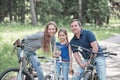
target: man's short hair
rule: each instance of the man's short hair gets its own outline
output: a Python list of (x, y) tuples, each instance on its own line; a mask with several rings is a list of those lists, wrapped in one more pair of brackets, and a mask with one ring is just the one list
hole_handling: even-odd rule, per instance
[(77, 21), (80, 27), (82, 27), (81, 23), (79, 19), (71, 19), (73, 20), (69, 23), (75, 22), (73, 21)]

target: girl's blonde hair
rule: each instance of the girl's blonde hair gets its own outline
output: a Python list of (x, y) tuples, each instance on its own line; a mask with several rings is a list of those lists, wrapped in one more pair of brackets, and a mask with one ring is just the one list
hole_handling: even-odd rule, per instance
[(45, 28), (45, 29), (43, 37), (42, 44), (43, 51), (48, 52), (50, 52), (50, 34), (49, 36), (48, 32), (49, 25), (54, 25), (55, 29), (56, 27), (56, 31), (55, 34), (57, 31), (57, 26), (55, 22), (53, 21), (49, 21), (51, 22), (48, 22)]

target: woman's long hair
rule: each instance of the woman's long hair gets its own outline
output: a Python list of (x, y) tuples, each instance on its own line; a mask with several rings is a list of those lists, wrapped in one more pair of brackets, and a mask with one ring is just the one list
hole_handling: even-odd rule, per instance
[(44, 33), (43, 37), (42, 44), (43, 51), (48, 52), (50, 52), (50, 34), (49, 36), (48, 32), (49, 25), (54, 25), (56, 29), (56, 30), (55, 34), (57, 31), (57, 26), (55, 22), (53, 21), (51, 21), (47, 23)]

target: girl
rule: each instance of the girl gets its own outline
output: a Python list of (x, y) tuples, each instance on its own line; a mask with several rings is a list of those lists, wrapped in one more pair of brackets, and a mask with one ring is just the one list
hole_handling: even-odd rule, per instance
[[(69, 80), (68, 77), (69, 70), (70, 72), (72, 69), (72, 55), (71, 50), (69, 44), (67, 32), (65, 29), (60, 29), (58, 33), (58, 36), (59, 42), (56, 43), (56, 52), (58, 53), (54, 54), (53, 58), (54, 57), (61, 57), (61, 61), (60, 62), (57, 58), (56, 61), (56, 69), (58, 77), (60, 74), (61, 76), (61, 70), (62, 72), (63, 80)], [(61, 68), (62, 66), (62, 70)]]

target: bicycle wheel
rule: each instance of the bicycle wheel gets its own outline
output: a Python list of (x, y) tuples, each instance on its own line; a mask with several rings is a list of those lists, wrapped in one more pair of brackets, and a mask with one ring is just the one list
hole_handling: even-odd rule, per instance
[(52, 80), (50, 75), (46, 75), (44, 78), (46, 79), (44, 80)]
[[(3, 72), (0, 76), (0, 80), (17, 80), (17, 77), (19, 70), (18, 68), (11, 68)], [(22, 79), (19, 80), (33, 80), (33, 78), (28, 74), (30, 73), (25, 72), (27, 71), (22, 71)]]
[(98, 80), (98, 76), (97, 73), (95, 73), (94, 78), (94, 80)]
[(91, 80), (92, 78), (92, 74), (88, 72), (86, 73), (85, 74), (83, 78), (83, 80)]

